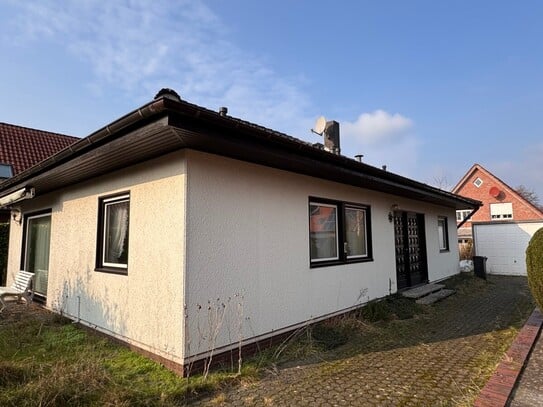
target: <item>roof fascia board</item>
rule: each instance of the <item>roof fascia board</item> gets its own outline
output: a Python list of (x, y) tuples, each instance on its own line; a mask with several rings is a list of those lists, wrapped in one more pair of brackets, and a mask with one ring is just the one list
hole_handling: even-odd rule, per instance
[(520, 201), (530, 208), (533, 212), (537, 214), (538, 216), (543, 217), (543, 212), (517, 192), (505, 182), (481, 166), (479, 166), (479, 170), (492, 179), (496, 182), (503, 186), (508, 192), (514, 196)]
[(11, 178), (6, 179), (3, 183), (0, 183), (0, 195), (4, 195), (5, 189), (14, 190), (19, 185), (32, 178), (64, 163), (74, 159), (99, 146), (110, 141), (112, 138), (120, 137), (136, 127), (142, 126), (149, 120), (158, 115), (164, 111), (164, 99), (162, 98), (145, 105), (131, 112), (112, 123), (94, 132), (39, 163)]
[[(221, 116), (216, 112), (185, 102), (180, 102), (165, 98), (159, 98), (128, 114), (88, 136), (24, 172), (0, 185), (3, 195), (16, 187), (38, 175), (42, 175), (55, 168), (91, 151), (100, 146), (129, 133), (160, 116), (167, 115), (169, 123), (175, 126), (187, 126), (191, 121), (197, 133), (202, 135), (202, 129), (210, 128), (223, 134), (228, 130), (228, 134), (246, 144), (257, 140), (268, 148), (274, 146), (298, 156), (303, 160), (311, 159), (321, 165), (325, 163), (334, 171), (367, 180), (375, 185), (407, 192), (412, 195), (428, 198), (423, 200), (438, 201), (447, 206), (473, 208), (478, 207), (480, 202), (453, 194), (430, 186), (354, 160), (346, 157), (328, 153), (287, 135), (247, 122), (227, 116)], [(192, 148), (187, 143), (184, 148)]]
[(472, 166), (465, 174), (456, 185), (452, 188), (451, 192), (456, 193), (464, 186), (468, 179), (469, 179), (476, 169), (480, 167), (477, 163), (473, 165)]

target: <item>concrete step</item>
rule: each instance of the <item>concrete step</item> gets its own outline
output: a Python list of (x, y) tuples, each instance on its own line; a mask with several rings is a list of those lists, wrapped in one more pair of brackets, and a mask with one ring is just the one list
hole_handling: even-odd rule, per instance
[(420, 298), (416, 300), (416, 303), (424, 305), (427, 305), (432, 304), (449, 296), (455, 293), (455, 290), (449, 289), (442, 289), (440, 290), (432, 293), (426, 296)]
[(420, 298), (437, 291), (441, 290), (446, 287), (441, 284), (437, 284), (431, 283), (433, 284), (428, 284), (404, 291), (402, 293), (403, 296), (408, 298), (415, 299)]

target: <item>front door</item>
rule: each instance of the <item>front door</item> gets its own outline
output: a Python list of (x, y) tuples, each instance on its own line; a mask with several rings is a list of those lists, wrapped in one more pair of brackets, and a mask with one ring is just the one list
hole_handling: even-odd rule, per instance
[(395, 248), (396, 256), (397, 286), (398, 290), (427, 282), (428, 278), (426, 256), (426, 246), (424, 230), (424, 215), (401, 211), (395, 211), (394, 216)]
[(43, 296), (47, 295), (48, 272), (49, 262), (50, 231), (51, 225), (51, 213), (36, 215), (26, 217), (25, 242), (24, 270), (34, 273), (33, 288), (34, 292)]

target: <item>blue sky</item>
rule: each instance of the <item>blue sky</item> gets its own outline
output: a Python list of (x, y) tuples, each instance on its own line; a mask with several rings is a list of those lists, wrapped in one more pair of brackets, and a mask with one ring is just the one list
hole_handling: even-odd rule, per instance
[(521, 183), (534, 190), (543, 199), (543, 111), (543, 3), (538, 1), (507, 2), (493, 1), (252, 1), (248, 0), (172, 1), (20, 1), (0, 0), (0, 39), (1, 61), (0, 121), (79, 136), (85, 136), (152, 99), (160, 87), (174, 88), (183, 99), (213, 109), (228, 105), (229, 114), (279, 130), (308, 141), (321, 141), (309, 131), (318, 115), (341, 122), (342, 154), (350, 156), (363, 153), (365, 162), (378, 166), (386, 164), (389, 170), (431, 184), (453, 186), (476, 161), (514, 187)]

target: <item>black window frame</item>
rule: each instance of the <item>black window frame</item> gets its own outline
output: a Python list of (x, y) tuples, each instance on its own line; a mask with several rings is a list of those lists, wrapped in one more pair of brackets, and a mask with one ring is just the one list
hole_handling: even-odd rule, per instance
[[(51, 216), (51, 225), (52, 223), (52, 209), (50, 208), (40, 210), (21, 214), (23, 219), (22, 223), (23, 225), (22, 236), (20, 266), (20, 270), (24, 270), (27, 271), (26, 265), (27, 261), (27, 245), (28, 223), (29, 219), (41, 216)], [(45, 304), (46, 296), (37, 292), (34, 292), (34, 301), (39, 302), (37, 303)], [(32, 284), (32, 289), (34, 289), (34, 281)]]
[[(370, 262), (374, 260), (373, 256), (371, 218), (371, 206), (366, 204), (336, 200), (310, 196), (308, 202), (308, 232), (309, 242), (308, 253), (310, 268), (314, 268), (331, 266), (358, 263)], [(336, 234), (338, 253), (337, 259), (329, 260), (312, 260), (311, 255), (311, 205), (320, 205), (318, 204), (337, 206), (336, 218), (337, 228)], [(349, 257), (345, 251), (345, 244), (347, 240), (345, 224), (345, 209), (352, 209), (363, 210), (365, 213), (365, 231), (367, 254), (362, 257)]]
[(52, 216), (52, 209), (50, 208), (32, 212), (24, 213), (22, 214), (23, 220), (22, 239), (20, 265), (20, 270), (26, 270), (27, 250), (27, 233), (28, 223), (29, 219), (41, 216), (48, 216), (46, 215)]
[(127, 191), (99, 197), (98, 200), (98, 220), (97, 231), (96, 254), (96, 258), (95, 271), (114, 274), (127, 275), (129, 267), (129, 251), (127, 254), (127, 260), (126, 267), (118, 266), (120, 267), (109, 265), (111, 264), (104, 265), (103, 259), (104, 251), (104, 236), (105, 230), (104, 225), (106, 204), (113, 202), (121, 202), (127, 200), (128, 202), (128, 245), (130, 241), (130, 222), (131, 218), (130, 213), (130, 202), (131, 200), (130, 191)]
[(439, 251), (442, 252), (449, 252), (450, 248), (449, 240), (448, 227), (448, 218), (445, 216), (438, 216), (438, 247), (439, 245), (439, 225), (442, 220), (443, 224), (443, 229), (444, 237), (443, 235), (445, 247), (444, 248), (440, 247), (439, 246)]

